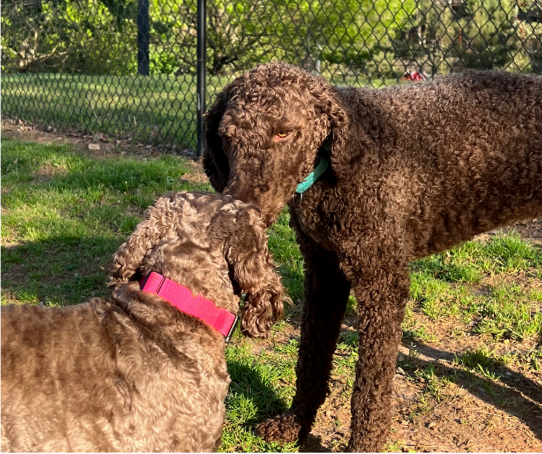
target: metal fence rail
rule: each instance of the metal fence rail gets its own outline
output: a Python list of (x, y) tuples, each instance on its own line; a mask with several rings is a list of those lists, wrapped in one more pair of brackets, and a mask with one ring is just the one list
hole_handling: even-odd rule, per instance
[[(5, 0), (2, 13), (2, 114), (61, 129), (103, 133), (144, 142), (175, 143), (178, 147), (195, 148), (197, 143), (197, 77), (198, 7), (195, 0)], [(280, 59), (322, 75), (335, 84), (369, 85), (377, 87), (407, 79), (414, 80), (433, 77), (470, 68), (542, 73), (542, 0), (238, 0), (207, 0), (206, 75), (198, 83), (207, 82), (207, 99), (212, 99), (225, 83), (241, 72), (259, 63)]]

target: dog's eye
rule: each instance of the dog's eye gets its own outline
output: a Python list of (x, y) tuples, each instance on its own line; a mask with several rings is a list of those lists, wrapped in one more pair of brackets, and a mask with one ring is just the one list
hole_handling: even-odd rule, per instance
[(274, 139), (275, 141), (279, 141), (284, 139), (288, 137), (291, 133), (291, 131), (286, 132), (280, 133), (279, 133), (275, 135)]

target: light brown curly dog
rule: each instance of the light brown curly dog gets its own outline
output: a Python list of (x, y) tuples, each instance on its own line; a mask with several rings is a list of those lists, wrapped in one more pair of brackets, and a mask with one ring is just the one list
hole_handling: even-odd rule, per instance
[[(266, 439), (292, 441), (307, 434), (327, 393), (331, 363), (350, 290), (354, 291), (358, 306), (359, 357), (352, 399), (352, 433), (349, 448), (355, 451), (380, 451), (390, 428), (390, 398), (404, 311), (409, 292), (408, 262), (446, 249), (484, 232), (514, 221), (542, 215), (542, 76), (485, 72), (469, 72), (427, 82), (379, 90), (334, 87), (323, 79), (282, 63), (271, 63), (252, 70), (225, 87), (207, 114), (207, 146), (203, 164), (215, 189), (260, 206), (267, 222), (272, 222), (287, 203), (305, 262), (305, 298), (297, 369), (297, 390), (290, 410), (283, 416), (263, 424), (259, 430)], [(293, 197), (297, 187), (324, 158), (329, 164), (319, 179), (301, 195)]]
[(160, 297), (140, 290), (139, 278), (154, 271), (209, 299), (218, 307), (234, 313), (238, 313), (240, 292), (247, 293), (241, 317), (243, 331), (250, 336), (265, 337), (274, 321), (281, 315), (283, 290), (268, 250), (265, 228), (258, 210), (227, 195), (182, 193), (159, 199), (148, 211), (147, 218), (118, 250), (110, 267), (114, 289), (110, 300), (95, 299), (73, 307), (13, 306), (2, 307), (1, 394), (2, 417), (1, 421), (2, 451), (111, 452), (213, 451), (219, 446), (225, 415), (224, 401), (230, 381), (226, 366), (224, 336), (200, 320), (182, 312)]

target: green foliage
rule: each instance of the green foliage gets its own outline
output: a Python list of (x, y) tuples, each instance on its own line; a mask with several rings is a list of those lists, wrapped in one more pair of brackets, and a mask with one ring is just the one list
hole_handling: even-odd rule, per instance
[[(398, 79), (406, 68), (420, 69), (433, 75), (468, 68), (490, 69), (495, 68), (540, 72), (542, 64), (541, 24), (516, 19), (520, 11), (514, 0), (468, 0), (451, 2), (427, 0), (241, 0), (234, 2), (226, 0), (208, 0), (207, 57), (209, 75), (219, 75), (245, 69), (275, 58), (321, 73), (332, 80), (340, 73), (343, 83), (352, 71), (357, 83), (384, 78)], [(22, 72), (65, 72), (91, 74), (128, 75), (137, 73), (137, 0), (32, 0), (21, 2), (11, 0), (3, 5), (2, 26), (3, 71)], [(152, 0), (150, 4), (150, 68), (152, 74), (194, 74), (196, 66), (197, 13), (195, 0)], [(536, 7), (536, 0), (527, 0), (520, 3), (524, 13)]]
[[(514, 71), (539, 71), (531, 47), (530, 40), (540, 31), (536, 25), (523, 24), (516, 19), (518, 11), (517, 2), (512, 0), (473, 0), (442, 2), (435, 2), (431, 0), (420, 0), (417, 11), (410, 16), (406, 27), (399, 28), (395, 45), (396, 55), (401, 58), (416, 62), (421, 69), (432, 75), (458, 71), (468, 68), (483, 69), (508, 69)], [(536, 7), (536, 0), (522, 2), (522, 6), (528, 10)]]
[(134, 46), (130, 39), (135, 33), (135, 25), (133, 21), (120, 21), (119, 17), (112, 14), (106, 4), (95, 0), (41, 0), (26, 2), (11, 1), (3, 5), (2, 18), (2, 70), (10, 72), (61, 72), (117, 75), (134, 73), (136, 66), (136, 56), (133, 51)]

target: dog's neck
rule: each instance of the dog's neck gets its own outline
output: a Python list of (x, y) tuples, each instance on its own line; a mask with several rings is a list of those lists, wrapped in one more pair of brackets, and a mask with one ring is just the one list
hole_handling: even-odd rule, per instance
[[(211, 251), (221, 251), (222, 241), (215, 242), (211, 244), (197, 245), (188, 239), (179, 239), (157, 247), (148, 253), (144, 263), (139, 267), (138, 272), (140, 278), (148, 275), (152, 272), (156, 272), (173, 281), (186, 287), (195, 294), (199, 294), (212, 301), (216, 306), (235, 313), (239, 310), (239, 302), (240, 292), (235, 288), (229, 273), (229, 269), (222, 253), (218, 254)], [(178, 234), (189, 239), (195, 233), (183, 228)]]
[(185, 314), (195, 317), (202, 321), (223, 335), (228, 342), (231, 337), (238, 322), (238, 317), (234, 314), (222, 308), (217, 307), (212, 301), (200, 295), (194, 295), (191, 290), (184, 286), (171, 280), (156, 272), (152, 272), (140, 281), (141, 291), (157, 295)]
[(329, 161), (322, 156), (324, 151), (328, 156), (331, 148), (332, 139), (330, 135), (323, 143), (319, 150), (319, 159), (314, 169), (302, 182), (297, 185), (295, 193), (301, 195), (315, 183), (322, 175), (326, 171), (329, 166)]

